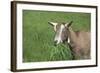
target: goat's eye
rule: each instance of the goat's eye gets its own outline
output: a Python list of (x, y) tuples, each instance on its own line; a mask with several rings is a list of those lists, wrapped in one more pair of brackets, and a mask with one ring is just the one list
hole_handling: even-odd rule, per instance
[(68, 26), (67, 28), (66, 26), (66, 30), (69, 30)]

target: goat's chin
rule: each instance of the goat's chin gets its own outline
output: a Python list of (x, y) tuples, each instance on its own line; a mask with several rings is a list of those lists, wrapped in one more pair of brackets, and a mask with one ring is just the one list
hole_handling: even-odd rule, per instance
[(54, 46), (56, 46), (60, 44), (61, 43), (54, 43)]
[(57, 44), (54, 44), (54, 46), (57, 46)]
[(54, 46), (56, 46), (62, 44), (64, 42), (59, 42), (61, 43), (55, 43)]

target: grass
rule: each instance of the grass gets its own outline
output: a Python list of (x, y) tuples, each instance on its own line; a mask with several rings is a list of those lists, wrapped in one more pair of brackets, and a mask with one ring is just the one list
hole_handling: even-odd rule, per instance
[(66, 12), (57, 12), (41, 11), (25, 10), (23, 10), (23, 62), (34, 62), (49, 61), (53, 61), (68, 60), (72, 60), (72, 57), (71, 52), (68, 46), (63, 44), (57, 45), (59, 46), (54, 46), (54, 42), (53, 41), (55, 33), (54, 34), (53, 27), (48, 24), (48, 21), (52, 21), (57, 22), (61, 21), (62, 22), (68, 22), (72, 20), (73, 22), (72, 28), (75, 30), (90, 30), (90, 23), (91, 25), (90, 21), (91, 15), (88, 13), (82, 13)]

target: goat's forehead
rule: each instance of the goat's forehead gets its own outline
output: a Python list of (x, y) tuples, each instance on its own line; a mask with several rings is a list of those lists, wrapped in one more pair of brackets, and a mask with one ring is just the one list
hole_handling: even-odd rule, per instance
[(65, 27), (62, 23), (60, 27), (63, 29)]
[(55, 27), (58, 29), (63, 29), (65, 27), (64, 24), (59, 24)]

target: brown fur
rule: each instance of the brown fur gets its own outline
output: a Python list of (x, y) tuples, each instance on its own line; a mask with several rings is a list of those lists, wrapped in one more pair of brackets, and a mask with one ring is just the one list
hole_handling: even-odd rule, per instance
[[(71, 26), (73, 21), (72, 21), (68, 23), (57, 23), (56, 28), (55, 34), (56, 32), (55, 37), (58, 36), (60, 31), (58, 30), (60, 30), (60, 26), (63, 24), (65, 28), (64, 27), (61, 35), (61, 41), (62, 41), (63, 41), (64, 44), (66, 42), (67, 42), (68, 39), (71, 41), (69, 42), (68, 43), (71, 48), (72, 52), (72, 54), (73, 54), (75, 59), (90, 59), (91, 58), (90, 55), (90, 50), (91, 46), (90, 48), (91, 44), (91, 40), (89, 39), (91, 39), (91, 35), (90, 32), (80, 31), (73, 31), (71, 27), (69, 26)], [(48, 23), (51, 24), (54, 26), (56, 26), (54, 24), (56, 23), (50, 22)], [(55, 42), (56, 44), (58, 40), (56, 38)], [(59, 43), (62, 43), (63, 42), (61, 42)]]
[(72, 48), (73, 53), (75, 56), (75, 58), (80, 59), (90, 59), (90, 45), (91, 42), (90, 37), (91, 39), (90, 35), (91, 37), (90, 32), (81, 31), (75, 32), (71, 29), (73, 28), (69, 28), (68, 34), (69, 40), (70, 38), (70, 43), (69, 44)]

